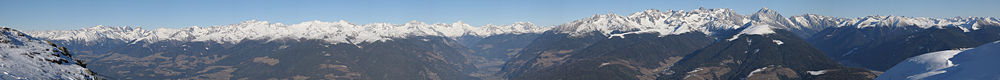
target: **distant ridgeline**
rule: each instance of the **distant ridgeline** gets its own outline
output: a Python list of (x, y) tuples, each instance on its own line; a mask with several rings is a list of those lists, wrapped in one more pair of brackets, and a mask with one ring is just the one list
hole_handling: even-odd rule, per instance
[(700, 9), (692, 10), (647, 10), (624, 16), (613, 14), (596, 15), (567, 23), (550, 27), (537, 26), (530, 23), (522, 22), (506, 25), (470, 26), (462, 22), (430, 24), (414, 21), (403, 24), (376, 23), (370, 24), (353, 24), (345, 21), (331, 22), (312, 21), (288, 25), (263, 21), (248, 21), (230, 25), (173, 29), (164, 28), (149, 30), (140, 28), (99, 26), (77, 30), (55, 31), (32, 31), (28, 33), (39, 38), (49, 40), (58, 45), (64, 45), (77, 53), (79, 58), (89, 63), (87, 68), (115, 79), (442, 79), (446, 80), (485, 79), (592, 79), (615, 80), (622, 79), (664, 80), (690, 79), (874, 79), (880, 74), (908, 58), (932, 52), (974, 47), (1000, 40), (1000, 19), (989, 17), (970, 17), (936, 18), (896, 16), (870, 16), (859, 18), (842, 18), (808, 14), (785, 17), (772, 10), (765, 8), (749, 15), (741, 15), (730, 9)]

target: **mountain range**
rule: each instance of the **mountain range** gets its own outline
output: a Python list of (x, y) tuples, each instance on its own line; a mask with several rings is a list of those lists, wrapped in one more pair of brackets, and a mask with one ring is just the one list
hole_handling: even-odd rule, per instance
[(884, 72), (888, 74), (897, 74), (893, 68), (897, 63), (909, 65), (908, 58), (940, 51), (974, 47), (1000, 40), (1000, 19), (989, 17), (966, 17), (938, 18), (895, 16), (870, 16), (858, 18), (845, 18), (808, 14), (786, 17), (766, 7), (750, 15), (737, 14), (733, 9), (709, 9), (701, 8), (693, 10), (646, 10), (623, 16), (611, 13), (596, 15), (554, 26), (538, 26), (525, 22), (502, 25), (471, 26), (462, 22), (429, 24), (413, 21), (403, 24), (376, 23), (370, 24), (355, 24), (345, 21), (332, 22), (312, 21), (289, 25), (252, 20), (230, 25), (173, 29), (163, 28), (149, 30), (140, 28), (99, 26), (77, 30), (53, 31), (31, 31), (26, 33), (76, 51), (77, 58), (89, 63), (87, 68), (113, 79), (429, 79), (433, 80), (478, 79), (628, 79), (654, 80), (705, 79), (874, 79)]

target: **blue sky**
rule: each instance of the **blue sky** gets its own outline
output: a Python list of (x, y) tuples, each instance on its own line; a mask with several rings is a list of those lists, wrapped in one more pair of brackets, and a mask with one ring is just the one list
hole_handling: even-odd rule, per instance
[(887, 15), (931, 17), (980, 16), (994, 17), (1000, 15), (1000, 0), (654, 0), (636, 1), (614, 0), (324, 0), (320, 1), (308, 0), (149, 0), (69, 0), (62, 1), (56, 0), (2, 0), (0, 4), (0, 25), (25, 30), (68, 30), (77, 29), (99, 25), (118, 26), (132, 26), (148, 28), (177, 28), (195, 26), (227, 25), (249, 20), (260, 20), (288, 24), (295, 24), (306, 21), (318, 20), (323, 21), (331, 21), (345, 20), (357, 24), (365, 24), (378, 22), (395, 23), (404, 23), (412, 20), (416, 20), (428, 23), (452, 23), (458, 21), (463, 21), (472, 25), (499, 24), (508, 24), (516, 22), (532, 22), (538, 25), (556, 25), (598, 14), (605, 14), (611, 12), (624, 16), (636, 12), (648, 9), (671, 10), (692, 10), (700, 7), (711, 8), (731, 8), (744, 15), (757, 11), (762, 7), (767, 7), (787, 16), (807, 13), (841, 17), (859, 17), (871, 15)]

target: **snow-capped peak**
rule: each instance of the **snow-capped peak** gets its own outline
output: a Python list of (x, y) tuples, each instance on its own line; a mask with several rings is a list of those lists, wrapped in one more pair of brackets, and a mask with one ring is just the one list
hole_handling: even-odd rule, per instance
[(760, 24), (765, 24), (779, 28), (788, 29), (792, 29), (789, 31), (801, 30), (804, 28), (813, 27), (811, 26), (799, 26), (795, 24), (789, 19), (784, 17), (776, 11), (769, 9), (765, 7), (766, 8), (763, 8), (757, 12), (749, 16), (749, 20), (750, 19), (759, 23)]
[(707, 9), (701, 8), (689, 11), (679, 10), (668, 10), (664, 11), (652, 9), (636, 12), (624, 17), (612, 13), (600, 15), (600, 14), (559, 25), (554, 28), (554, 32), (565, 33), (573, 37), (587, 36), (593, 32), (597, 32), (603, 36), (608, 37), (622, 37), (628, 34), (653, 33), (657, 33), (662, 36), (667, 35), (672, 35), (690, 32), (702, 32), (705, 34), (711, 35), (714, 31), (739, 29), (745, 27), (743, 25), (753, 22), (757, 25), (767, 25), (774, 29), (781, 29), (793, 32), (801, 37), (808, 37), (809, 32), (817, 32), (829, 27), (856, 26), (860, 28), (878, 26), (896, 26), (900, 27), (911, 26), (916, 26), (922, 28), (928, 28), (933, 26), (944, 27), (957, 27), (966, 31), (976, 30), (985, 25), (1000, 25), (996, 18), (973, 17), (963, 18), (940, 18), (885, 16), (872, 16), (861, 18), (843, 18), (824, 16), (812, 14), (806, 14), (798, 16), (784, 17), (776, 11), (765, 7), (748, 16), (744, 16), (737, 14), (730, 9)]
[[(557, 32), (570, 34), (571, 36), (576, 37), (584, 36), (592, 32), (598, 32), (605, 36), (644, 33), (657, 33), (661, 35), (670, 35), (691, 32), (702, 32), (706, 34), (712, 34), (711, 30), (730, 29), (735, 29), (746, 22), (745, 18), (729, 9), (700, 9), (689, 11), (677, 10), (663, 11), (650, 9), (634, 13), (627, 17), (623, 17), (612, 13), (601, 15), (596, 15), (557, 26), (554, 30)], [(616, 31), (624, 33), (611, 33)]]
[(765, 22), (770, 21), (774, 21), (779, 20), (783, 18), (778, 12), (771, 10), (765, 7), (759, 10), (755, 13), (749, 16), (752, 20)]
[(852, 26), (859, 28), (874, 27), (900, 27), (904, 28), (911, 27), (915, 27), (924, 29), (929, 28), (935, 28), (954, 27), (962, 29), (967, 32), (971, 30), (977, 30), (986, 25), (998, 26), (1000, 24), (996, 18), (978, 17), (965, 17), (943, 18), (915, 17), (899, 16), (882, 16), (874, 15), (861, 18), (858, 18)]
[(765, 7), (759, 10), (750, 17), (757, 18), (780, 18), (780, 14), (777, 12), (773, 10), (769, 9)]
[(371, 42), (389, 40), (396, 38), (405, 38), (413, 36), (431, 36), (456, 37), (469, 35), (470, 36), (479, 36), (483, 37), (498, 34), (507, 34), (540, 33), (546, 31), (549, 27), (539, 27), (529, 23), (521, 22), (509, 25), (496, 25), (476, 27), (472, 26), (460, 21), (454, 23), (448, 24), (439, 23), (435, 24), (428, 24), (417, 21), (412, 21), (402, 24), (377, 23), (361, 25), (356, 25), (346, 21), (342, 20), (334, 22), (310, 21), (289, 25), (264, 21), (250, 20), (236, 24), (208, 27), (194, 27), (177, 29), (161, 28), (153, 30), (135, 29), (128, 27), (111, 28), (100, 26), (78, 30), (64, 31), (37, 31), (31, 33), (41, 37), (53, 40), (71, 40), (94, 41), (106, 39), (130, 42), (153, 42), (169, 40), (178, 41), (213, 41), (219, 43), (238, 43), (244, 39), (263, 40), (271, 40), (283, 38), (300, 39), (320, 39), (328, 41), (332, 43), (350, 43), (354, 44), (366, 42)]
[(802, 26), (809, 26), (805, 28), (814, 29), (820, 29), (828, 27), (837, 27), (847, 25), (850, 23), (847, 23), (853, 19), (843, 18), (839, 18), (835, 17), (825, 16), (814, 14), (804, 14), (802, 15), (789, 17), (789, 18), (795, 25)]

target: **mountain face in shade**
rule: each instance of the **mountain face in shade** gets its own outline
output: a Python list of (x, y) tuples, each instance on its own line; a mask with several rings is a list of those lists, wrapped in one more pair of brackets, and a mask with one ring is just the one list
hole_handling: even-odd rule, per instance
[(147, 44), (133, 45), (123, 42), (109, 41), (91, 45), (81, 42), (67, 42), (55, 41), (66, 45), (79, 45), (70, 47), (83, 48), (78, 50), (81, 58), (92, 62), (90, 67), (97, 73), (109, 74), (108, 77), (115, 79), (478, 79), (467, 74), (477, 70), (467, 58), (469, 51), (463, 46), (447, 38), (437, 37), (413, 37), (406, 39), (396, 39), (392, 41), (356, 44), (336, 44), (328, 43), (322, 40), (310, 39), (249, 40), (244, 40), (237, 44), (220, 44), (212, 42), (196, 42), (164, 41)]
[[(711, 44), (739, 39), (741, 35), (751, 35), (770, 34), (776, 32), (772, 30), (792, 30), (797, 32), (785, 33), (795, 35), (787, 39), (798, 39), (798, 36), (806, 36), (827, 26), (816, 28), (812, 26), (797, 26), (801, 25), (820, 25), (824, 23), (839, 23), (847, 19), (834, 18), (812, 15), (797, 18), (795, 22), (785, 18), (770, 9), (763, 9), (748, 17), (735, 14), (719, 14), (723, 13), (729, 13), (727, 9), (699, 9), (690, 12), (680, 11), (672, 11), (662, 12), (655, 10), (634, 13), (626, 17), (618, 16), (613, 14), (603, 15), (597, 15), (558, 26), (545, 33), (512, 59), (507, 62), (500, 74), (509, 79), (658, 79), (682, 79), (680, 78), (669, 78), (677, 75), (662, 75), (677, 73), (668, 69), (677, 66), (677, 62), (683, 59), (690, 59), (690, 55), (696, 50), (702, 49)], [(875, 76), (862, 69), (851, 68), (844, 71), (852, 71), (867, 75), (869, 79)], [(818, 62), (828, 64), (841, 70), (839, 64), (835, 62)], [(649, 14), (671, 14), (666, 16), (657, 16)], [(700, 27), (689, 27), (689, 25), (700, 25)], [(820, 58), (829, 59), (824, 56), (814, 56)], [(585, 77), (577, 75), (593, 75)], [(767, 26), (765, 27), (750, 27), (752, 26)], [(816, 52), (813, 54), (822, 54), (822, 52)], [(709, 58), (711, 57), (702, 57), (696, 59)], [(812, 47), (807, 43), (803, 43), (807, 46)]]
[(1000, 55), (1000, 42), (992, 42), (971, 49), (967, 48), (939, 51), (925, 54), (909, 58), (903, 61), (889, 69), (882, 75), (875, 79), (880, 80), (901, 80), (905, 79), (914, 80), (925, 80), (940, 79), (961, 80), (986, 79), (996, 79), (1000, 78), (997, 67), (1000, 67), (1000, 66), (994, 62), (997, 61), (995, 57)]
[(79, 79), (98, 79), (89, 69), (85, 68), (87, 64), (78, 60), (65, 47), (60, 47), (43, 40), (35, 38), (29, 35), (13, 29), (3, 27), (0, 31), (0, 73), (0, 79), (9, 80), (25, 80), (66, 79), (70, 80)]
[(686, 55), (715, 41), (713, 35), (722, 34), (730, 34), (732, 29), (738, 27), (746, 20), (743, 16), (737, 15), (728, 9), (700, 9), (691, 11), (670, 11), (662, 12), (658, 10), (649, 10), (634, 13), (626, 17), (613, 14), (599, 15), (575, 21), (558, 26), (544, 33), (506, 63), (499, 74), (508, 79), (655, 79), (658, 74)]
[[(677, 35), (672, 35), (660, 37), (655, 34), (630, 34), (623, 38), (616, 37), (606, 38), (603, 36), (599, 37), (579, 38), (571, 38), (564, 34), (545, 33), (516, 56), (505, 64), (501, 74), (505, 75), (508, 79), (652, 79), (661, 70), (666, 68), (687, 54), (707, 44), (711, 43), (712, 39), (700, 33), (688, 33)], [(590, 75), (588, 76), (578, 76), (580, 75)]]
[(817, 34), (811, 38), (811, 43), (815, 44), (817, 48), (821, 49), (831, 57), (846, 65), (862, 67), (877, 70), (885, 70), (893, 66), (893, 63), (897, 63), (907, 58), (918, 55), (931, 52), (959, 48), (964, 48), (973, 47), (985, 43), (982, 41), (997, 40), (1000, 32), (997, 32), (999, 26), (988, 26), (974, 30), (965, 31), (960, 27), (953, 27), (931, 28), (924, 29), (917, 26), (891, 27), (884, 26), (882, 27), (872, 27), (858, 28), (851, 26), (846, 27), (834, 28), (827, 29)]
[(869, 79), (873, 78), (878, 74), (862, 69), (844, 67), (827, 57), (823, 53), (789, 31), (785, 31), (765, 24), (756, 24), (745, 28), (738, 34), (727, 40), (714, 43), (687, 56), (669, 69), (670, 73), (660, 74), (662, 75), (659, 79), (670, 80), (683, 79), (690, 80), (713, 79), (749, 79), (753, 80), (770, 79), (846, 79), (849, 75), (854, 79)]

